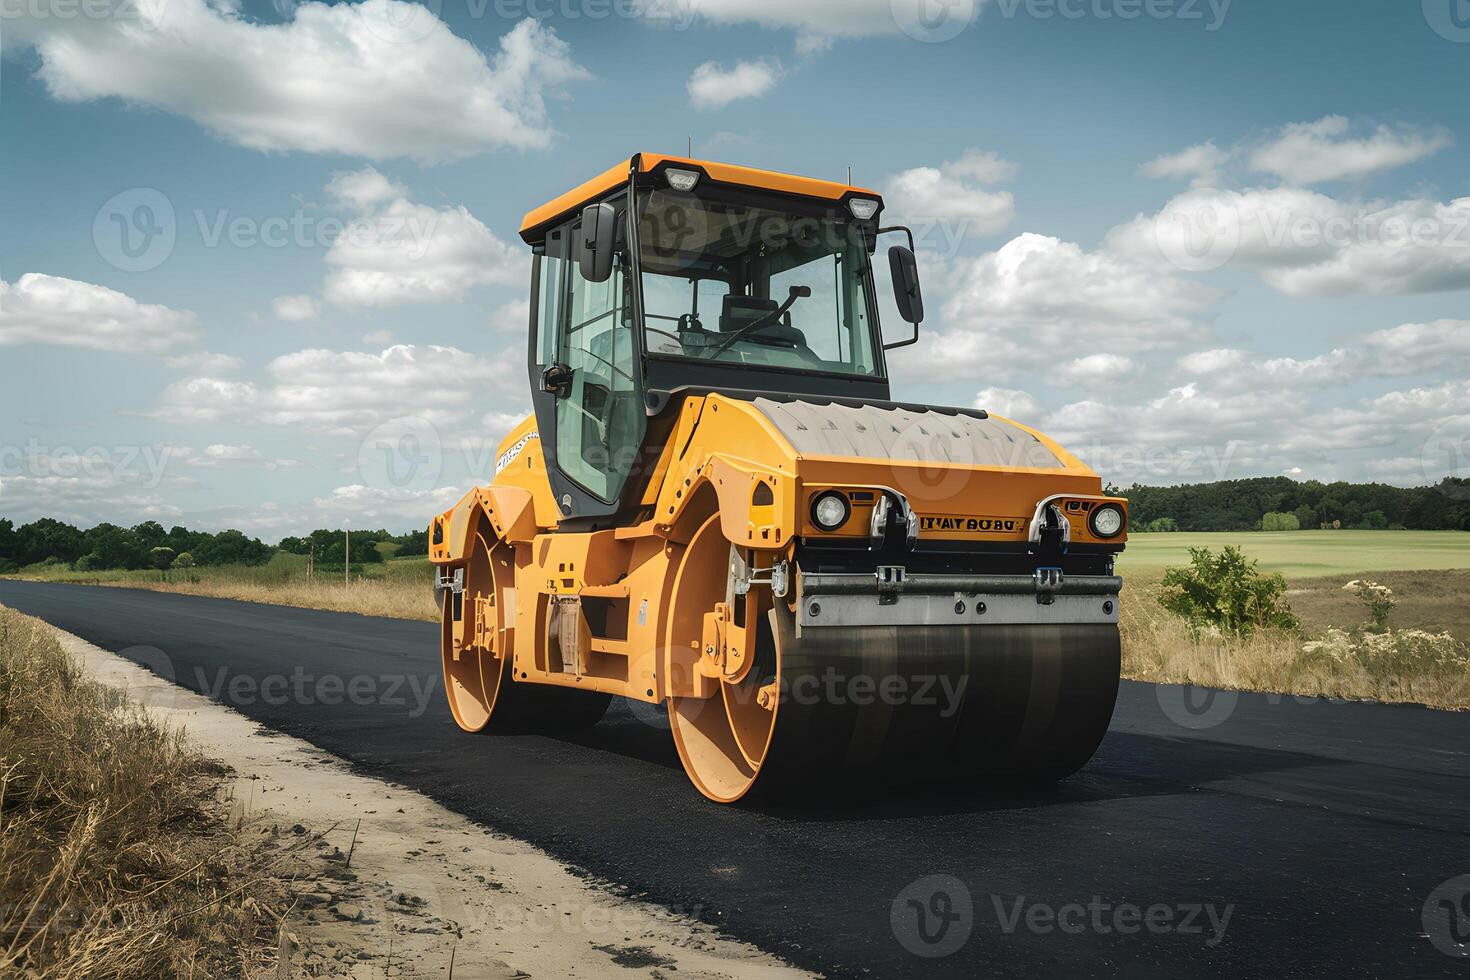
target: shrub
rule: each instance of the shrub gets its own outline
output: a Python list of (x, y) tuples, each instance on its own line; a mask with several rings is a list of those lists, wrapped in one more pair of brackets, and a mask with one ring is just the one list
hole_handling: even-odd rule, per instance
[(171, 567), (175, 569), (186, 570), (194, 567), (195, 563), (194, 558), (189, 552), (185, 551), (178, 554), (173, 560)]
[(1295, 513), (1275, 512), (1268, 512), (1262, 516), (1261, 531), (1295, 531), (1300, 529), (1301, 525), (1298, 517)]
[(1376, 629), (1386, 630), (1390, 612), (1398, 604), (1391, 589), (1379, 583), (1368, 580), (1354, 580), (1343, 586), (1343, 590), (1357, 595), (1367, 606), (1371, 620)]
[(1161, 517), (1148, 522), (1141, 530), (1152, 533), (1178, 532), (1179, 528), (1177, 521), (1171, 517)]
[(1285, 600), (1286, 584), (1282, 575), (1259, 573), (1256, 560), (1247, 559), (1237, 546), (1225, 546), (1217, 556), (1209, 548), (1190, 548), (1190, 566), (1166, 568), (1158, 601), (1166, 609), (1186, 619), (1197, 636), (1205, 627), (1214, 627), (1225, 633), (1247, 636), (1261, 628), (1296, 629), (1300, 624)]
[(1323, 664), (1330, 667), (1359, 666), (1379, 685), (1398, 683), (1417, 677), (1442, 677), (1470, 672), (1470, 651), (1448, 632), (1435, 634), (1415, 629), (1379, 632), (1350, 632), (1330, 627), (1321, 639), (1304, 644), (1299, 659), (1305, 664)]

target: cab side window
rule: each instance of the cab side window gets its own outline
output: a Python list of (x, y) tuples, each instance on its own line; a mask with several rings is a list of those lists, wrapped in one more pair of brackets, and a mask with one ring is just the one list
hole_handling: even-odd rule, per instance
[[(559, 298), (557, 360), (571, 369), (571, 384), (567, 394), (556, 402), (556, 452), (558, 464), (566, 476), (594, 495), (608, 502), (617, 497), (639, 453), (646, 423), (637, 381), (638, 366), (633, 337), (629, 271), (621, 256), (614, 259), (612, 275), (602, 284), (584, 280), (574, 259), (565, 260), (562, 275), (564, 286)], [(574, 224), (569, 234), (575, 242), (577, 230)]]

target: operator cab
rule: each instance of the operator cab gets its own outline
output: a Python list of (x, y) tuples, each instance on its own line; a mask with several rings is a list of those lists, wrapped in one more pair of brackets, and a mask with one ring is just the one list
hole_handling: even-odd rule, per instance
[[(640, 154), (526, 215), (520, 234), (533, 249), (530, 372), (538, 429), (564, 527), (608, 526), (638, 505), (683, 391), (757, 392), (769, 396), (884, 402), (890, 397), (883, 350), (915, 342), (923, 308), (908, 229), (879, 229), (882, 200), (876, 193), (841, 184), (689, 159)], [(890, 247), (888, 261), (900, 316), (913, 325), (911, 336), (885, 344), (880, 331), (872, 261), (881, 234), (906, 235), (907, 244)]]

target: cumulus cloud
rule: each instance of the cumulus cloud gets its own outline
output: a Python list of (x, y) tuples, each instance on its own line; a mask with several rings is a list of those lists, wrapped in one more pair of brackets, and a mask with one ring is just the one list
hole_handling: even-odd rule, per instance
[(194, 313), (141, 302), (121, 292), (99, 285), (37, 273), (25, 273), (13, 285), (0, 280), (0, 346), (27, 344), (48, 344), (110, 351), (160, 353), (194, 341), (200, 333)]
[(470, 418), (479, 400), (489, 394), (518, 391), (525, 377), (505, 358), (482, 358), (451, 347), (396, 345), (379, 353), (309, 349), (273, 359), (266, 368), (271, 382), (266, 386), (208, 378), (190, 378), (168, 386), (149, 415), (169, 421), (231, 422), (300, 427), (308, 431), (340, 436), (360, 435), (374, 426), (403, 416), (415, 416), (434, 426), (452, 426)]
[(1154, 215), (1141, 215), (1109, 232), (1105, 244), (1112, 251), (1190, 271), (1207, 271), (1231, 265), (1255, 269), (1268, 284), (1288, 295), (1404, 294), (1470, 287), (1470, 197), (1443, 203), (1420, 199), (1385, 202), (1340, 200), (1307, 189), (1282, 188), (1241, 190), (1193, 189), (1175, 197)]
[(471, 287), (487, 284), (524, 285), (528, 276), (528, 259), (521, 251), (501, 240), (463, 206), (436, 207), (408, 200), (401, 188), (370, 167), (353, 173), (336, 175), (328, 186), (329, 197), (355, 213), (325, 255), (330, 269), (323, 289), (328, 300), (346, 306), (384, 306), (403, 303), (459, 299)]
[(172, 368), (194, 372), (198, 374), (215, 374), (230, 373), (239, 369), (243, 362), (236, 356), (200, 351), (166, 358), (165, 363)]
[(1042, 410), (1040, 405), (1032, 395), (1025, 391), (1000, 387), (986, 387), (977, 392), (972, 407), (985, 410), (1004, 417), (1022, 421), (1039, 416)]
[(760, 97), (771, 91), (782, 75), (779, 66), (763, 61), (739, 61), (727, 70), (714, 61), (708, 61), (698, 66), (691, 75), (686, 86), (692, 105), (699, 110), (717, 109), (739, 99)]
[(1306, 184), (1363, 177), (1424, 159), (1452, 143), (1449, 132), (1441, 128), (1419, 129), (1378, 125), (1368, 135), (1358, 138), (1348, 137), (1351, 125), (1345, 116), (1331, 115), (1312, 122), (1286, 124), (1274, 137), (1251, 153), (1249, 163), (1252, 170), (1274, 174), (1291, 183)]
[(314, 297), (307, 295), (285, 295), (275, 298), (272, 302), (272, 309), (276, 317), (281, 320), (291, 322), (297, 322), (315, 319), (320, 313), (320, 305)]
[(1189, 178), (1194, 186), (1211, 186), (1219, 181), (1221, 167), (1229, 160), (1230, 154), (1218, 148), (1212, 140), (1186, 148), (1178, 153), (1162, 155), (1140, 165), (1139, 172), (1145, 176), (1155, 178)]
[(1167, 274), (1104, 251), (1086, 252), (1077, 244), (1027, 232), (995, 251), (957, 263), (951, 276), (951, 289), (942, 307), (945, 330), (927, 341), (931, 356), (960, 375), (999, 377), (1028, 365), (1055, 364), (1059, 353), (1072, 350), (1087, 337), (1106, 337), (1111, 346), (1136, 352), (1171, 346), (1204, 334), (1203, 318), (1220, 294), (1217, 290), (1191, 280)]
[(966, 26), (973, 22), (985, 0), (957, 0), (940, 6), (926, 0), (760, 0), (662, 0), (635, 0), (635, 5), (649, 22), (685, 28), (691, 20), (698, 19), (717, 25), (750, 24), (795, 31), (800, 52), (813, 54), (827, 47), (835, 39), (881, 36), (905, 36), (904, 26), (911, 31), (928, 24), (934, 30), (932, 18), (937, 13), (943, 25)]
[(940, 232), (950, 245), (966, 236), (994, 234), (1007, 226), (1015, 216), (1014, 198), (1009, 192), (988, 190), (975, 185), (1009, 179), (1015, 172), (1016, 166), (992, 153), (967, 148), (959, 160), (946, 162), (939, 168), (924, 166), (904, 171), (886, 178), (882, 184), (886, 211), (914, 227), (919, 238), (927, 239)]
[(553, 134), (544, 103), (567, 84), (588, 77), (553, 31), (527, 17), (504, 36), (492, 58), (452, 32), (426, 6), (401, 0), (364, 0), (360, 3), (301, 3), (285, 24), (262, 24), (247, 19), (236, 4), (191, 0), (111, 0), (116, 16), (63, 16), (43, 2), (6, 19), (7, 47), (32, 46), (40, 62), (38, 75), (55, 99), (72, 102), (114, 97), (188, 117), (228, 141), (259, 150), (349, 154), (376, 159), (406, 157), (426, 162), (451, 160), (494, 149), (538, 149), (550, 144)]

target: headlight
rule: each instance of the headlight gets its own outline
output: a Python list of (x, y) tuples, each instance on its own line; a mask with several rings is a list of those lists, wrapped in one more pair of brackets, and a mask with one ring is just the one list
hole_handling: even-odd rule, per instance
[(879, 205), (878, 201), (870, 199), (853, 198), (848, 201), (849, 208), (854, 218), (864, 221), (871, 219), (877, 212)]
[(669, 168), (665, 170), (665, 176), (670, 187), (677, 191), (690, 191), (697, 185), (700, 174), (696, 171)]
[(1114, 504), (1104, 504), (1094, 509), (1089, 519), (1089, 525), (1092, 532), (1097, 538), (1113, 538), (1122, 532), (1125, 522), (1125, 517), (1122, 508)]
[(813, 500), (811, 506), (811, 517), (814, 524), (823, 531), (830, 532), (837, 530), (846, 522), (850, 513), (850, 507), (846, 496), (836, 491), (829, 490), (819, 494)]

